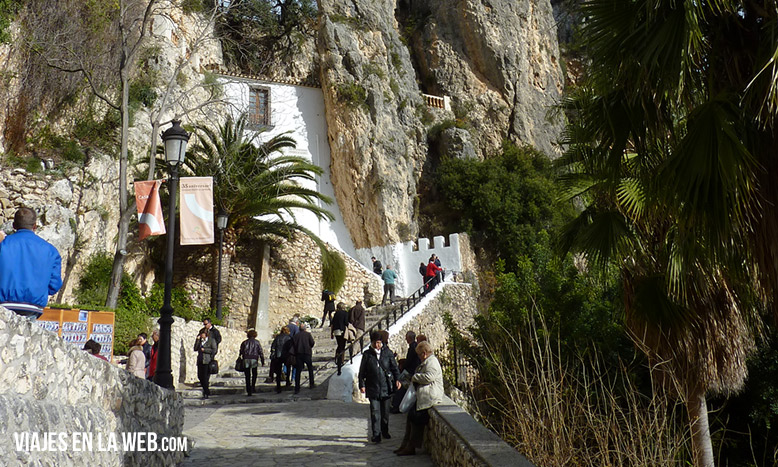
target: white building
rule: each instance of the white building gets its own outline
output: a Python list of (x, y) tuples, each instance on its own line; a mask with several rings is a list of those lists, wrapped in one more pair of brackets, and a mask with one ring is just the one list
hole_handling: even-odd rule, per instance
[[(323, 174), (314, 182), (304, 180), (300, 182), (335, 200), (334, 192), (330, 179), (330, 157), (323, 95), (319, 88), (232, 75), (223, 75), (222, 80), (228, 100), (234, 107), (235, 117), (242, 113), (247, 113), (253, 129), (258, 132), (258, 141), (265, 141), (279, 134), (288, 133), (297, 143), (297, 147), (289, 153), (304, 157), (323, 169)], [(420, 262), (426, 264), (431, 254), (438, 254), (445, 269), (461, 271), (458, 234), (450, 235), (448, 246), (444, 237), (434, 237), (432, 247), (428, 239), (364, 249), (356, 250), (336, 201), (327, 207), (334, 216), (334, 221), (320, 220), (310, 212), (300, 212), (296, 217), (297, 222), (317, 234), (321, 239), (355, 259), (372, 271), (371, 255), (377, 257), (385, 265), (392, 265), (398, 274), (396, 294), (406, 296), (422, 286), (423, 280), (418, 271)]]

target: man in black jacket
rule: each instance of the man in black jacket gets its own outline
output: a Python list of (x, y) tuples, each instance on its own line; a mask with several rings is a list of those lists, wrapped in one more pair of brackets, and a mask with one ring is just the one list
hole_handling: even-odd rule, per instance
[(387, 349), (382, 350), (383, 344), (379, 331), (373, 331), (370, 336), (371, 344), (369, 349), (363, 353), (358, 378), (360, 391), (369, 399), (372, 436), (371, 441), (377, 443), (381, 441), (382, 436), (387, 439), (391, 438), (388, 430), (389, 426), (388, 413), (388, 402), (394, 390), (400, 387), (398, 367), (393, 354)]
[[(408, 344), (408, 349), (405, 360), (401, 360), (401, 370), (408, 372), (408, 377), (412, 376), (421, 362), (419, 357), (416, 352), (416, 348), (417, 344), (416, 339), (416, 335), (414, 331), (408, 331), (406, 334), (406, 341)], [(399, 406), (408, 388), (401, 388), (393, 395), (390, 413), (400, 413)]]
[(308, 324), (304, 321), (300, 326), (300, 331), (294, 337), (292, 347), (296, 361), (295, 388), (295, 395), (300, 392), (301, 373), (304, 365), (307, 365), (309, 376), (310, 388), (315, 388), (312, 361), (312, 348), (315, 343), (313, 338), (308, 331)]
[(381, 275), (383, 271), (383, 267), (381, 262), (374, 257), (371, 257), (371, 259), (373, 267), (373, 272), (376, 274)]

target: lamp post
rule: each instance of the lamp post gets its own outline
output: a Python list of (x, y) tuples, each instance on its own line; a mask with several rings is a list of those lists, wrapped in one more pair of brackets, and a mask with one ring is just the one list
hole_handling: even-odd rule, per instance
[(222, 275), (222, 266), (223, 244), (224, 229), (227, 227), (228, 215), (221, 207), (216, 216), (216, 225), (219, 230), (218, 263), (217, 281), (216, 304), (216, 319), (222, 319), (222, 309), (223, 299), (221, 291)]
[(159, 321), (160, 333), (157, 368), (154, 377), (154, 382), (164, 388), (174, 388), (171, 366), (171, 329), (173, 322), (173, 309), (171, 305), (171, 301), (173, 274), (173, 264), (175, 229), (175, 217), (179, 165), (184, 161), (189, 134), (180, 125), (180, 120), (172, 120), (172, 126), (162, 133), (161, 138), (164, 144), (165, 157), (170, 170), (169, 191), (169, 207), (167, 237), (167, 253), (165, 265), (165, 278), (164, 301)]

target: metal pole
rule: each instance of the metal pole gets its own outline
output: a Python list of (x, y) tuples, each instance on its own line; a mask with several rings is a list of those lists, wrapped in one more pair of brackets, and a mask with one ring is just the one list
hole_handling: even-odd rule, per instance
[(220, 229), (218, 255), (219, 253), (218, 265), (217, 282), (216, 305), (216, 318), (221, 320), (222, 316), (222, 309), (223, 299), (221, 291), (222, 277), (222, 267), (223, 245), (223, 241), (224, 229)]
[(162, 387), (171, 389), (174, 387), (171, 366), (171, 328), (174, 321), (172, 317), (173, 313), (171, 302), (173, 275), (173, 261), (175, 242), (175, 216), (178, 178), (178, 164), (171, 166), (171, 176), (169, 190), (169, 208), (167, 240), (167, 254), (165, 266), (165, 279), (164, 302), (160, 312), (161, 316), (158, 322), (160, 326), (160, 335), (157, 367), (154, 377), (154, 382)]

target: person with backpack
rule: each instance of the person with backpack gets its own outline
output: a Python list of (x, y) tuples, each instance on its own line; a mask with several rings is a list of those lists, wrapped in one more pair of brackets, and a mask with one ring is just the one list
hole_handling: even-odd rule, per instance
[(332, 316), (336, 308), (335, 304), (336, 298), (335, 294), (325, 289), (322, 293), (321, 300), (325, 302), (324, 305), (324, 309), (320, 327), (323, 327), (327, 318)]

